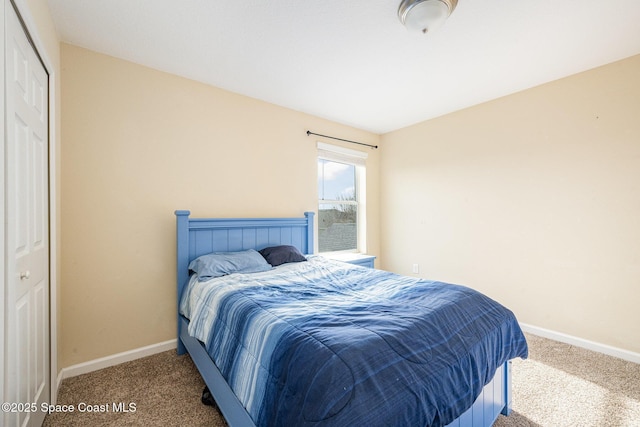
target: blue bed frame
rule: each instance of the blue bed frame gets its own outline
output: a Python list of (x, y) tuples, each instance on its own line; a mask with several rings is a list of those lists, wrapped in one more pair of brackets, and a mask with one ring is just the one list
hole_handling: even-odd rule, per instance
[[(190, 210), (176, 210), (177, 240), (177, 300), (179, 305), (183, 289), (188, 281), (188, 266), (190, 261), (201, 255), (216, 251), (220, 252), (253, 249), (259, 250), (265, 247), (284, 244), (294, 246), (305, 254), (312, 254), (314, 250), (314, 212), (305, 212), (304, 217), (286, 218), (189, 218)], [(222, 414), (230, 427), (250, 427), (255, 425), (243, 406), (226, 382), (224, 378), (209, 356), (201, 342), (189, 335), (187, 330), (188, 320), (179, 314), (178, 306), (177, 325), (177, 351), (180, 355), (188, 352), (215, 400)], [(511, 411), (511, 362), (508, 361), (498, 369), (492, 381), (486, 385), (473, 406), (447, 427), (491, 427), (500, 413), (508, 416)]]

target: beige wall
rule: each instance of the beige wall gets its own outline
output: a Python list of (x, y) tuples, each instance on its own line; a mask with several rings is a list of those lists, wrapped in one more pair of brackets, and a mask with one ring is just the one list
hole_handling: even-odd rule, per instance
[[(193, 216), (300, 216), (307, 210), (317, 211), (316, 139), (306, 136), (306, 130), (378, 145), (379, 136), (259, 101), (76, 47), (62, 44), (63, 88), (62, 248), (61, 367), (67, 366), (174, 338), (176, 325), (175, 266), (175, 209), (190, 209)], [(378, 152), (369, 150), (368, 168), (369, 246), (371, 252), (378, 253)]]
[(410, 275), (412, 263), (420, 264), (420, 276), (469, 285), (510, 306), (521, 322), (640, 353), (640, 140), (640, 55), (635, 57), (381, 136), (381, 243), (384, 268)]
[(284, 216), (316, 209), (315, 138), (306, 137), (306, 129), (382, 146), (381, 150), (368, 152), (369, 252), (379, 256), (377, 266), (410, 275), (412, 264), (420, 264), (420, 276), (473, 286), (512, 308), (523, 322), (640, 353), (640, 313), (635, 309), (640, 287), (640, 125), (636, 117), (640, 107), (640, 56), (381, 136), (313, 117), (69, 45), (62, 45), (62, 126), (61, 211), (62, 231), (59, 325), (60, 368), (174, 338), (175, 321), (174, 209), (190, 209), (195, 216)]

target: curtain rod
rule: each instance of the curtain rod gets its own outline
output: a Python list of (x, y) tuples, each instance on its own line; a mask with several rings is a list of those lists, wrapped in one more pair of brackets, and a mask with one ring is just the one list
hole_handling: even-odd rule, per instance
[(330, 136), (315, 133), (308, 130), (307, 131), (307, 136), (314, 135), (318, 136), (337, 140), (360, 145), (367, 146), (373, 149), (377, 149), (379, 147), (376, 145), (372, 145), (364, 143), (348, 140)]

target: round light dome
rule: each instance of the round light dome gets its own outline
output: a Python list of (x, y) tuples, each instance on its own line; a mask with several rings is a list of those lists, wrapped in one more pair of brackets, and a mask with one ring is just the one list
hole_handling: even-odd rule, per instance
[(457, 0), (403, 0), (400, 5), (398, 12), (399, 17), (402, 23), (412, 32), (420, 32), (425, 33), (434, 31), (443, 24), (453, 11), (457, 4)]

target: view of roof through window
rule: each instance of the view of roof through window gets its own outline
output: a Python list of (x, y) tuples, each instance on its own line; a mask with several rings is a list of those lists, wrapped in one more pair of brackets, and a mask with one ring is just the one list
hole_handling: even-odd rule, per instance
[(323, 159), (318, 159), (318, 191), (319, 197), (318, 220), (318, 236), (319, 252), (353, 250), (357, 249), (357, 216), (356, 183), (356, 167), (352, 165)]

